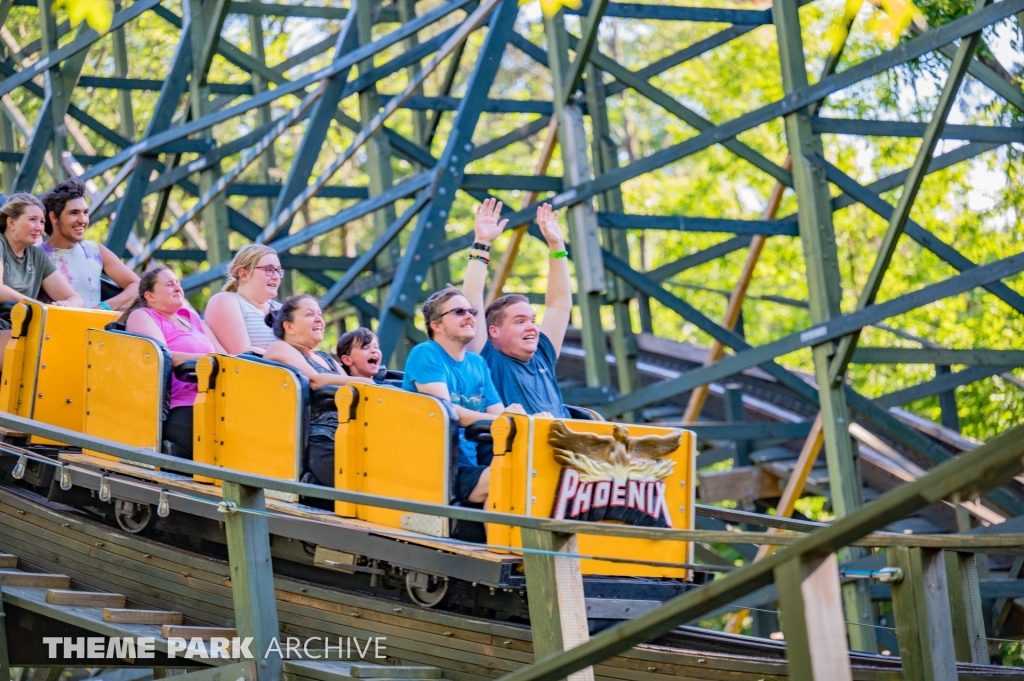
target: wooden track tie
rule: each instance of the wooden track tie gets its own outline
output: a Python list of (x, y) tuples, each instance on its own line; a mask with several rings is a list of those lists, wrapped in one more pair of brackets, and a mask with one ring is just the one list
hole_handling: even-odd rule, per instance
[(7, 587), (47, 588), (66, 589), (70, 587), (70, 576), (47, 573), (36, 573), (7, 570), (0, 570), (0, 585)]
[(423, 666), (405, 666), (366, 664), (352, 664), (350, 671), (351, 675), (356, 678), (371, 678), (378, 679), (382, 678), (393, 679), (437, 679), (441, 677), (441, 670), (435, 667)]
[(123, 608), (126, 601), (126, 596), (119, 594), (100, 592), (88, 592), (58, 589), (49, 589), (46, 595), (46, 602), (52, 604), (91, 607), (116, 608)]
[(146, 624), (157, 625), (170, 624), (177, 625), (182, 623), (183, 617), (182, 613), (156, 610), (147, 610), (112, 608), (103, 608), (102, 619), (106, 622), (128, 624)]
[(237, 630), (233, 628), (193, 626), (184, 626), (168, 624), (164, 624), (162, 628), (161, 634), (163, 638), (182, 638), (187, 639), (198, 638), (207, 641), (214, 637), (231, 639), (238, 636)]
[(333, 660), (319, 660), (290, 661), (286, 660), (283, 667), (285, 681), (337, 681), (348, 678), (379, 679), (441, 679), (441, 671), (438, 667), (405, 665), (383, 665), (364, 662), (350, 662)]
[(17, 567), (17, 556), (10, 554), (0, 554), (0, 568), (8, 569), (12, 569)]

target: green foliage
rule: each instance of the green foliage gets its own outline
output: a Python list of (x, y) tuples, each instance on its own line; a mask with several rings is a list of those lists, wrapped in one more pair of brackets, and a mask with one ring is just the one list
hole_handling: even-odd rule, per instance
[[(911, 217), (979, 264), (1020, 252), (1024, 246), (1024, 188), (1019, 151), (1004, 147), (927, 177)], [(776, 181), (718, 145), (622, 185), (624, 209), (628, 213), (759, 219)], [(763, 26), (651, 79), (655, 85), (717, 125), (782, 98), (773, 26)], [(888, 326), (951, 348), (1020, 349), (1024, 330), (1023, 317), (987, 292), (976, 290), (885, 321)], [(773, 236), (760, 259), (743, 313), (748, 342), (761, 345), (810, 325), (801, 240)], [(945, 76), (946, 58), (933, 55), (861, 82), (827, 98), (822, 116), (927, 121)], [(727, 28), (723, 25), (689, 22), (648, 22), (606, 17), (599, 36), (598, 49), (635, 71)], [(628, 88), (608, 99), (610, 133), (623, 166), (697, 135), (697, 131)], [(105, 35), (89, 52), (83, 74), (162, 80), (180, 34), (155, 13), (147, 12), (124, 29), (130, 65), (127, 74), (116, 73), (112, 34)], [(831, 134), (822, 136), (826, 158), (863, 184), (910, 167), (920, 141), (893, 137), (863, 138)], [(886, 222), (857, 204), (834, 215), (845, 311), (852, 311), (876, 254)], [(999, 377), (958, 389), (964, 434), (984, 440), (1022, 420), (1024, 390)], [(665, 285), (711, 318), (720, 319), (747, 254), (743, 250), (672, 277)], [(267, 63), (273, 67), (338, 31), (339, 20), (271, 17), (261, 20)], [(666, 231), (628, 234), (631, 265), (646, 271), (719, 243), (729, 235)], [(880, 301), (945, 279), (955, 271), (904, 236), (883, 282)], [(550, 73), (514, 47), (508, 47), (490, 97), (523, 100), (551, 99)], [(800, 9), (809, 72), (814, 80), (833, 48), (828, 32), (846, 8), (839, 2), (810, 4)], [(969, 77), (955, 107), (954, 123), (1007, 125), (1022, 116)], [(849, 375), (855, 388), (875, 397), (932, 378), (933, 367), (854, 366)], [(294, 250), (307, 255), (355, 256), (372, 244), (376, 228), (370, 215)], [(533, 174), (545, 131), (468, 165), (468, 173)], [(839, 71), (889, 49), (869, 26), (879, 12), (866, 3), (853, 21)], [(527, 238), (507, 289), (544, 291), (546, 254), (543, 245)], [(73, 103), (113, 129), (123, 124), (114, 90), (76, 88)], [(739, 140), (781, 165), (788, 154), (782, 120), (775, 120), (741, 134)], [(654, 302), (652, 323), (658, 336), (709, 345), (711, 338)], [(303, 122), (276, 140), (269, 181), (283, 181), (306, 128)], [(1004, 65), (1012, 78), (1021, 75), (1022, 36), (1016, 18), (985, 34), (987, 48), (1008, 43), (1018, 60)], [(14, 6), (5, 25), (21, 47), (40, 38), (36, 8)], [(535, 119), (536, 115), (483, 115), (474, 142), (485, 143)], [(88, 128), (70, 129), (76, 156), (111, 155), (120, 148)], [(962, 0), (924, 0), (916, 4), (932, 26), (963, 15), (972, 5)], [(122, 132), (138, 140), (147, 127), (158, 93), (150, 89), (131, 91), (134, 130)], [(353, 141), (352, 131), (334, 122), (313, 171), (320, 173)], [(332, 185), (366, 186), (369, 159), (364, 148), (330, 180)], [(16, 130), (18, 148), (23, 148), (41, 102), (22, 87), (11, 95), (28, 128)], [(296, 218), (293, 231), (334, 214), (348, 202), (314, 198)], [(474, 198), (459, 193), (446, 228), (451, 238), (470, 230)], [(249, 53), (252, 40), (248, 16), (231, 14), (224, 25), (223, 38)], [(477, 31), (469, 40), (451, 96), (462, 97), (485, 32)], [(211, 83), (248, 83), (250, 75), (218, 54), (208, 75)], [(547, 47), (540, 13), (528, 5), (522, 10), (517, 29), (536, 45)], [(226, 201), (262, 225), (269, 218), (273, 200), (232, 196)], [(215, 127), (212, 133), (223, 143), (258, 126), (254, 110)], [(203, 226), (198, 219), (167, 244), (166, 248), (203, 248)], [(920, 346), (875, 327), (862, 334), (862, 345)], [(195, 197), (176, 186), (170, 191), (167, 222), (195, 203)], [(330, 64), (332, 49), (284, 73), (294, 79)], [(439, 156), (452, 127), (451, 111), (443, 113), (429, 150)], [(394, 130), (411, 138), (418, 114), (402, 109), (388, 123)], [(382, 94), (399, 93), (409, 81), (410, 69), (402, 69), (377, 85)], [(418, 35), (421, 42), (458, 23), (465, 15), (457, 12)], [(395, 156), (390, 163), (396, 183), (421, 170)], [(812, 367), (808, 350), (781, 358), (785, 365), (808, 372)], [(438, 96), (449, 58), (427, 80), (423, 94)], [(273, 119), (283, 115), (300, 101), (288, 95), (268, 106)], [(938, 419), (936, 399), (908, 405), (916, 414)], [(323, 290), (301, 274), (294, 274), (294, 292), (317, 292)], [(142, 224), (149, 230), (160, 196), (146, 197)], [(267, 182), (260, 162), (241, 175), (239, 182)], [(349, 117), (360, 119), (359, 96), (351, 96), (340, 107)], [(786, 192), (778, 217), (792, 215), (798, 207), (793, 193)], [(516, 190), (494, 193), (515, 209), (525, 197)], [(409, 47), (401, 42), (373, 60), (377, 67)], [(450, 280), (463, 278), (464, 257), (452, 258)], [(174, 263), (182, 276), (207, 267), (191, 261)], [(562, 165), (557, 149), (547, 174), (561, 177)], [(419, 14), (439, 5), (440, 0), (426, 0), (416, 5)], [(106, 221), (93, 226), (92, 238), (106, 236)], [(335, 313), (355, 322), (353, 309), (342, 305)], [(377, 24), (375, 38), (395, 29), (395, 24)], [(1008, 285), (1024, 293), (1024, 279), (1016, 277)], [(37, 189), (43, 190), (52, 181), (44, 170)], [(176, 162), (186, 165), (198, 156), (182, 153)], [(237, 154), (221, 162), (226, 170), (239, 161)], [(215, 286), (192, 300), (200, 307)], [(939, 152), (955, 149), (957, 142), (943, 141)], [(164, 5), (181, 16), (180, 0)], [(882, 196), (892, 204), (898, 199), (898, 189)], [(501, 238), (494, 247), (498, 257), (508, 243)], [(579, 31), (579, 17), (569, 17), (570, 29)], [(101, 188), (113, 175), (95, 179)], [(234, 248), (245, 241), (233, 233)]]
[(1021, 667), (1024, 666), (1024, 643), (1004, 641), (1000, 643), (1000, 649), (1002, 656), (1002, 662), (1003, 666)]

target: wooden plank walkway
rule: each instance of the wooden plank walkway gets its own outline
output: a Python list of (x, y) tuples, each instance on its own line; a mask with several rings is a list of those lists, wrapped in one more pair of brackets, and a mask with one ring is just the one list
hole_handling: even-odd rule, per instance
[[(0, 572), (4, 603), (107, 637), (132, 638), (153, 638), (155, 650), (166, 654), (169, 649), (169, 638), (200, 639), (206, 653), (210, 652), (210, 637), (236, 637), (238, 631), (228, 628), (181, 625), (183, 617), (180, 612), (146, 609), (124, 608), (126, 596), (114, 593), (68, 590), (71, 579), (65, 575), (6, 569)], [(285, 662), (285, 681), (336, 681), (340, 679), (416, 679), (431, 680), (441, 678), (443, 672), (438, 667), (410, 665), (384, 665), (361, 661), (355, 662), (339, 660), (290, 660)], [(207, 658), (195, 657), (191, 659), (214, 666), (235, 665), (235, 660), (210, 656)], [(89, 666), (103, 666), (103, 660), (90, 659)], [(111, 666), (123, 666), (124, 661), (110, 660)], [(17, 564), (16, 557), (5, 554), (13, 558), (6, 564)], [(50, 588), (49, 584), (57, 584), (61, 588)], [(258, 659), (262, 652), (253, 651)], [(120, 607), (109, 607), (111, 603)]]

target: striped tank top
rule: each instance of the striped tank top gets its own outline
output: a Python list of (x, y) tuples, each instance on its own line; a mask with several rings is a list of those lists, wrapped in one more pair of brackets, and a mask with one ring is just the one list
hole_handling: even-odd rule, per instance
[[(274, 336), (272, 330), (265, 322), (265, 315), (262, 311), (236, 292), (232, 292), (237, 301), (238, 301), (247, 332), (252, 346), (265, 350), (272, 343), (277, 340)], [(275, 311), (280, 308), (280, 304), (272, 300), (270, 304), (270, 310)]]

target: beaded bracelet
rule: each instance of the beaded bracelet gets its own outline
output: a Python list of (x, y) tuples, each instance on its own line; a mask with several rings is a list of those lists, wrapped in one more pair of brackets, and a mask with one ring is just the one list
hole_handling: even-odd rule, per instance
[(469, 260), (478, 260), (486, 264), (489, 264), (489, 258), (484, 256), (475, 254), (471, 254), (469, 257)]
[(551, 251), (550, 256), (552, 259), (567, 258), (568, 254), (567, 250), (561, 250), (557, 251)]

